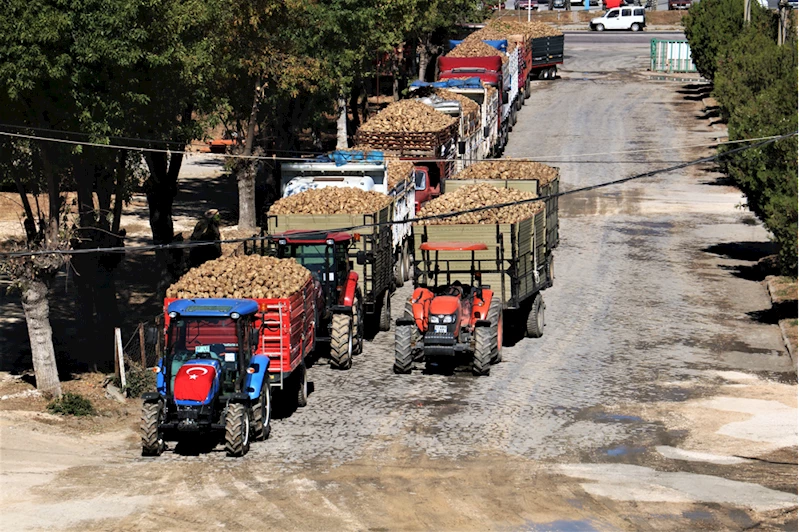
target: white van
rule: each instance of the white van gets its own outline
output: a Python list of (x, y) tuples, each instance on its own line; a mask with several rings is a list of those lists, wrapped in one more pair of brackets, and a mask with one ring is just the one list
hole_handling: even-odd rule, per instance
[(625, 7), (613, 8), (607, 11), (603, 16), (592, 19), (589, 25), (591, 30), (599, 31), (610, 30), (626, 30), (637, 31), (642, 30), (645, 26), (645, 7)]

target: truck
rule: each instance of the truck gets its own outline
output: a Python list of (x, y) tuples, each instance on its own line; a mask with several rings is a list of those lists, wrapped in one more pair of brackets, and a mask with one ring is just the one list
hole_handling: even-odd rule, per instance
[(509, 133), (516, 118), (516, 105), (515, 101), (518, 91), (518, 85), (514, 78), (512, 70), (503, 61), (498, 50), (496, 56), (467, 57), (449, 57), (445, 56), (438, 59), (439, 75), (439, 81), (462, 78), (477, 78), (483, 83), (498, 90), (497, 136), (495, 144), (489, 150), (496, 156), (500, 155), (507, 144)]
[(251, 441), (265, 440), (269, 437), (272, 411), (272, 389), (281, 389), (299, 407), (307, 405), (308, 387), (305, 359), (315, 346), (314, 316), (318, 290), (310, 276), (303, 289), (287, 298), (261, 299), (227, 298), (164, 299), (166, 350), (156, 366), (156, 391), (143, 394), (141, 434), (142, 455), (158, 456), (166, 449), (166, 441), (180, 440), (202, 434), (216, 435), (223, 442), (228, 456), (241, 457), (249, 451)]
[[(455, 171), (459, 172), (482, 157), (483, 133), (481, 118), (482, 113), (480, 107), (470, 99), (453, 91), (449, 91), (444, 87), (437, 87), (433, 84), (417, 81), (411, 84), (411, 96), (423, 103), (432, 107), (438, 111), (457, 118), (459, 123), (458, 134), (458, 152)], [(449, 98), (445, 98), (443, 95), (449, 94)], [(435, 89), (441, 89), (438, 93)], [(462, 97), (462, 101), (457, 100)]]
[(440, 190), (441, 185), (455, 170), (458, 147), (458, 131), (459, 125), (456, 120), (452, 125), (435, 131), (409, 131), (405, 130), (375, 131), (366, 131), (362, 128), (356, 133), (355, 148), (365, 150), (378, 150), (389, 156), (412, 162), (419, 168), (426, 169), (426, 182), (430, 190)]
[(527, 336), (537, 338), (544, 334), (544, 301), (540, 292), (553, 285), (552, 246), (546, 228), (546, 209), (542, 207), (532, 215), (515, 223), (485, 223), (442, 225), (414, 225), (414, 242), (417, 255), (413, 294), (408, 302), (403, 316), (396, 321), (394, 372), (400, 374), (410, 373), (415, 361), (455, 367), (463, 355), (467, 356), (474, 374), (480, 376), (489, 374), (491, 364), (500, 361), (503, 339), (508, 326), (515, 329), (520, 322)]

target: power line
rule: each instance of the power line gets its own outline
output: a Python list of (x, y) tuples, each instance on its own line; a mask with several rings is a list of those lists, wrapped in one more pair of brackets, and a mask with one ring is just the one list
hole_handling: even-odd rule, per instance
[[(753, 144), (732, 149), (726, 152), (701, 158), (671, 166), (610, 181), (535, 198), (485, 206), (464, 210), (415, 218), (405, 221), (392, 221), (346, 227), (304, 231), (296, 234), (305, 234), (340, 232), (348, 232), (360, 229), (420, 222), (431, 220), (452, 218), (461, 215), (544, 201), (553, 198), (595, 190), (625, 183), (717, 160), (730, 155), (762, 146), (797, 135), (797, 131), (787, 134), (770, 137)], [(49, 255), (75, 255), (95, 253), (136, 253), (176, 249), (183, 249), (220, 244), (234, 244), (269, 239), (270, 235), (253, 235), (253, 237), (199, 242), (183, 242), (131, 247), (122, 246), (103, 248), (68, 250), (49, 250), (8, 252), (0, 253), (0, 259)]]
[[(666, 147), (647, 148), (610, 152), (599, 152), (563, 155), (549, 155), (533, 157), (526, 157), (491, 159), (473, 159), (474, 162), (485, 161), (526, 162), (539, 162), (544, 161), (566, 163), (571, 162), (563, 158), (576, 158), (592, 156), (619, 155), (627, 155), (641, 153), (669, 151), (684, 149), (714, 147), (770, 140), (780, 140), (782, 136), (776, 135), (772, 136), (748, 139)], [(144, 153), (159, 153), (172, 154), (182, 150), (173, 150), (135, 146), (130, 146), (63, 139), (42, 136), (0, 131), (0, 136), (5, 136), (24, 139), (111, 149), (121, 149)], [(265, 160), (288, 162), (311, 162), (312, 160), (306, 157), (291, 157), (256, 155), (224, 154), (213, 154), (219, 157), (232, 159)], [(413, 162), (455, 162), (455, 159), (423, 158), (414, 159)], [(184, 151), (184, 156), (191, 157), (194, 153)], [(164, 141), (155, 141), (139, 140), (143, 142), (159, 143)], [(323, 155), (328, 152), (323, 153), (306, 152), (310, 154)]]

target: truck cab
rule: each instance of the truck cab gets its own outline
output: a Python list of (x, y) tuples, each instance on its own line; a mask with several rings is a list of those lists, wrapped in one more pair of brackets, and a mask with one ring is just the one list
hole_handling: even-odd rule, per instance
[(440, 195), (441, 187), (440, 179), (435, 185), (431, 181), (430, 170), (426, 167), (418, 166), (414, 168), (415, 196), (415, 213), (418, 214), (424, 204)]

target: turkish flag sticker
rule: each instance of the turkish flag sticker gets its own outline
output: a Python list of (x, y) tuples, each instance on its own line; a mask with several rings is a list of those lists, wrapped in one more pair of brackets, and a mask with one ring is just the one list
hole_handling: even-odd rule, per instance
[(216, 371), (214, 367), (210, 365), (190, 364), (184, 364), (179, 370), (176, 376), (174, 386), (174, 398), (177, 400), (205, 401), (208, 396), (215, 379)]

